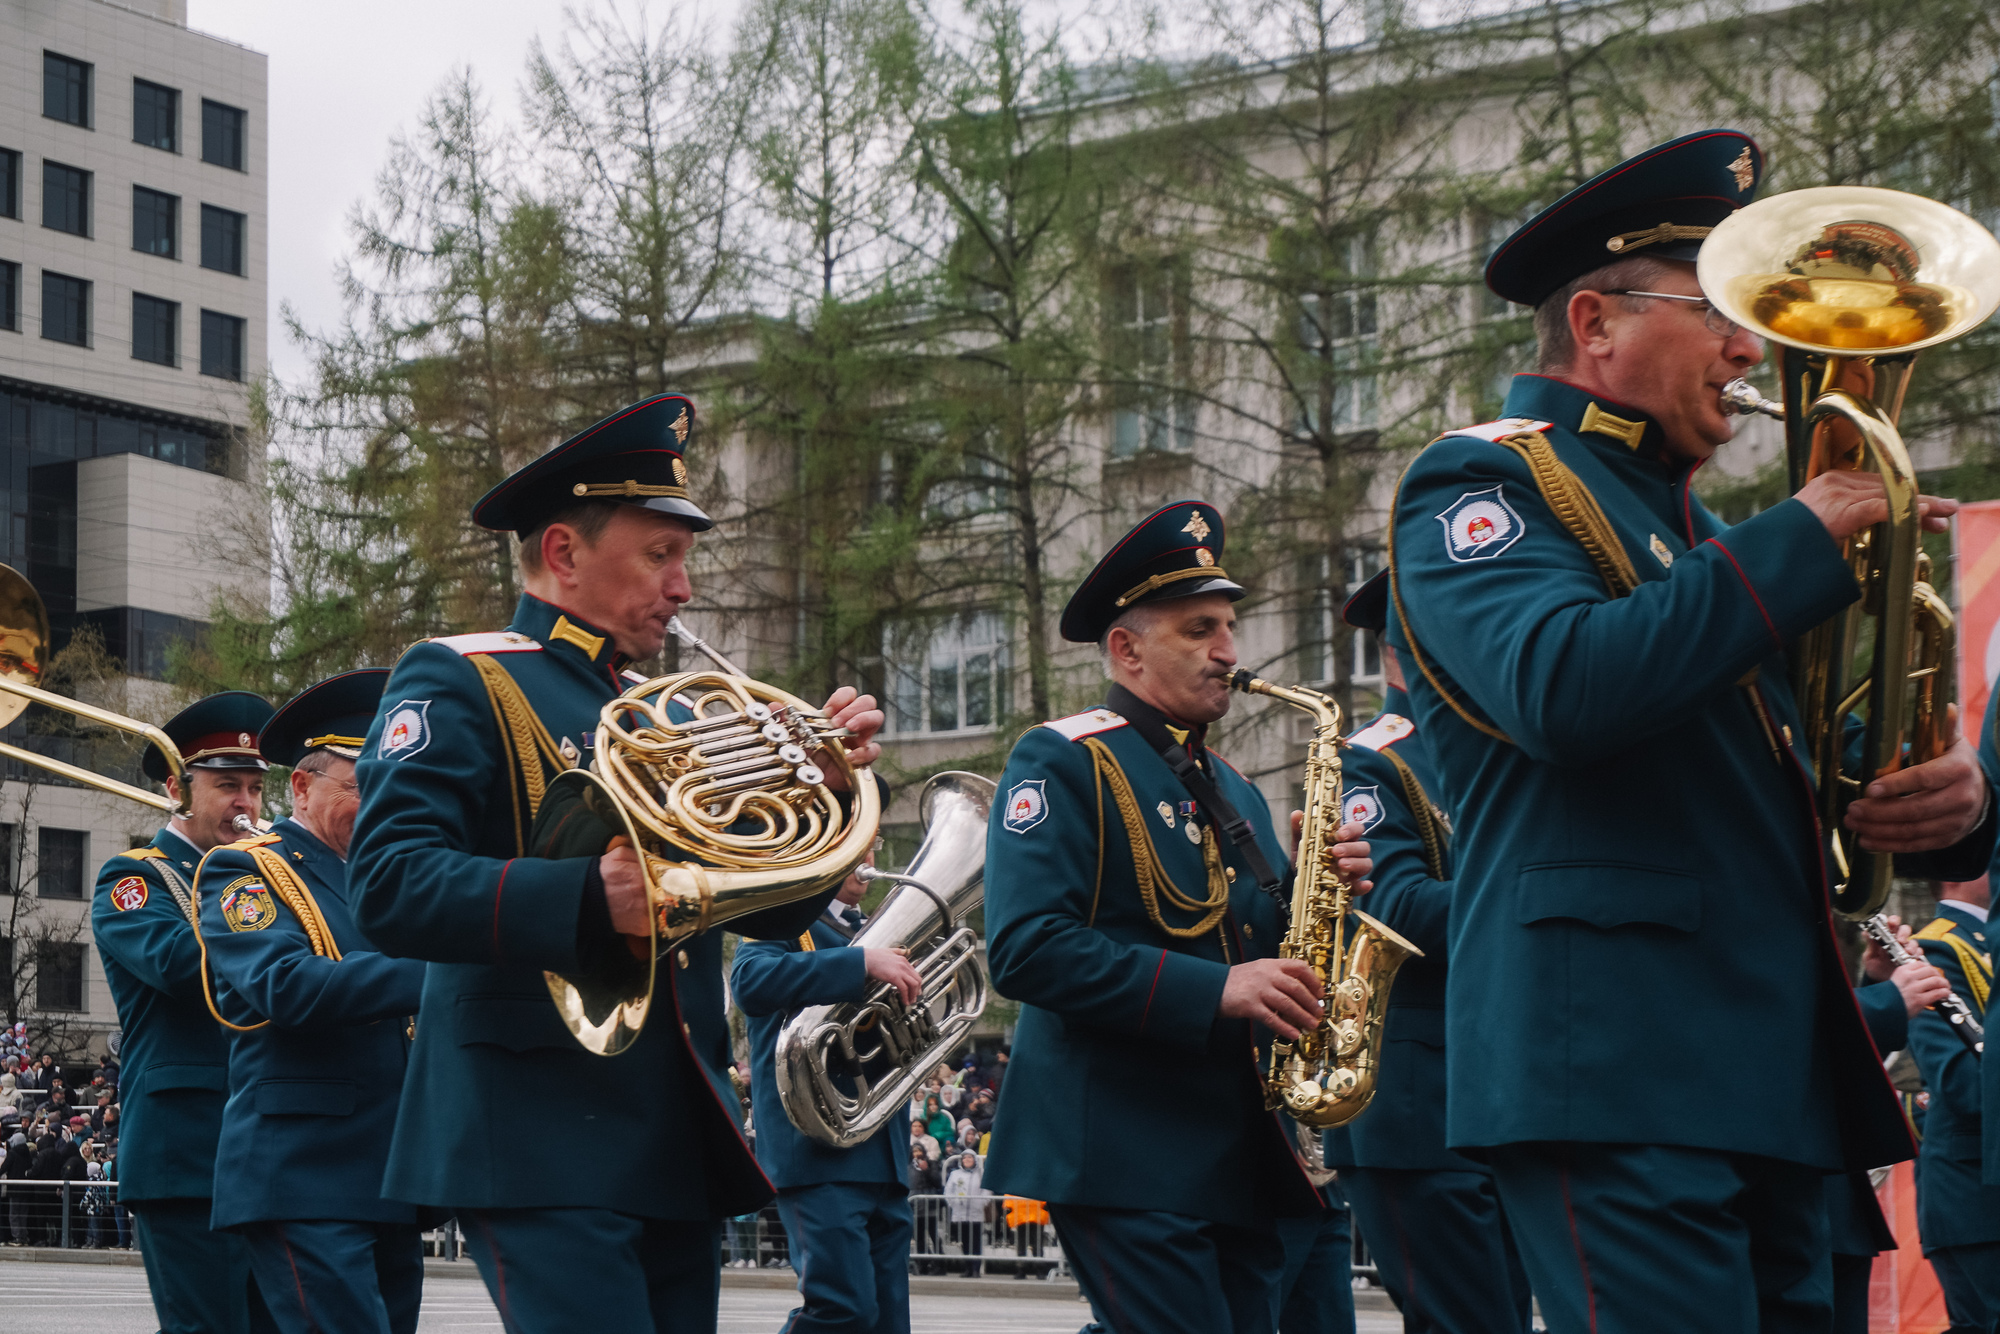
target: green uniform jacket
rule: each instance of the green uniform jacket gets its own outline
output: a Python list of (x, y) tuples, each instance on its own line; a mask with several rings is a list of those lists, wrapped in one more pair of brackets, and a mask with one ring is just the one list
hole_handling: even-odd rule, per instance
[[(610, 1059), (589, 1053), (565, 1030), (551, 1001), (543, 970), (574, 977), (593, 950), (624, 947), (610, 932), (599, 892), (592, 918), (585, 890), (597, 858), (540, 859), (516, 855), (527, 834), (526, 804), (504, 758), (495, 711), (471, 658), (486, 654), (515, 680), (548, 732), (588, 764), (602, 706), (626, 688), (609, 639), (573, 615), (556, 639), (561, 609), (524, 595), (509, 632), (417, 644), (396, 664), (358, 767), (362, 803), (348, 867), (356, 923), (385, 954), (429, 960), (419, 1024), (383, 1189), (392, 1198), (449, 1208), (603, 1207), (638, 1216), (693, 1221), (740, 1214), (757, 1208), (773, 1194), (741, 1133), (739, 1100), (728, 1078), (729, 1040), (721, 974), (722, 932), (692, 938), (661, 961), (648, 1023), (631, 1047)], [(754, 936), (796, 937), (817, 914), (829, 895), (733, 921), (731, 930)], [(615, 1169), (596, 1168), (552, 1146), (578, 1135), (616, 1157)], [(552, 1139), (551, 1107), (564, 1108)]]
[(124, 1034), (121, 1050), (120, 1200), (127, 1203), (161, 1199), (210, 1198), (227, 1085), (228, 1035), (209, 1014), (202, 992), (200, 950), (196, 932), (169, 886), (169, 876), (191, 888), (200, 853), (184, 838), (163, 827), (147, 847), (109, 859), (100, 870), (92, 906), (92, 930)]
[[(1173, 936), (1156, 924), (1141, 896), (1130, 841), (1109, 790), (1100, 793), (1087, 740), (1104, 742), (1125, 774), (1161, 867), (1185, 896), (1206, 897), (1203, 852), (1185, 836), (1189, 821), (1206, 830), (1207, 818), (1184, 811), (1190, 795), (1165, 763), (1119, 715), (1100, 710), (1032, 728), (1015, 746), (999, 784), (988, 840), (984, 905), (994, 989), (1023, 1003), (993, 1130), (985, 1182), (996, 1191), (1068, 1205), (1163, 1211), (1251, 1226), (1317, 1211), (1319, 1202), (1291, 1146), (1291, 1122), (1263, 1109), (1254, 1025), (1218, 1016), (1218, 1007), (1230, 965), (1276, 954), (1284, 930), (1279, 903), (1258, 888), (1249, 867), (1219, 831), (1207, 830), (1236, 874), (1220, 926), (1191, 939)], [(1263, 795), (1228, 764), (1210, 755), (1212, 782), (1253, 826), (1272, 866), (1286, 866)], [(1162, 920), (1184, 928), (1201, 917), (1157, 897)]]
[[(1447, 1033), (1449, 1143), (1464, 1150), (1533, 1140), (1660, 1144), (1759, 1154), (1827, 1169), (1861, 1169), (1910, 1157), (1915, 1150), (1846, 981), (1830, 929), (1824, 840), (1815, 820), (1799, 718), (1786, 681), (1784, 650), (1798, 634), (1855, 600), (1858, 590), (1835, 544), (1806, 506), (1789, 499), (1730, 529), (1689, 493), (1693, 469), (1662, 454), (1660, 426), (1613, 402), (1599, 407), (1639, 425), (1635, 443), (1579, 429), (1592, 397), (1556, 379), (1516, 376), (1503, 423), (1435, 441), (1406, 471), (1394, 511), (1394, 560), (1401, 615), (1390, 642), (1422, 649), (1409, 691), (1456, 825)], [(1592, 558), (1545, 503), (1526, 462), (1498, 438), (1538, 430), (1595, 498), (1639, 580), (1633, 593), (1614, 599)], [(1954, 851), (1899, 859), (1908, 874), (1962, 878), (1983, 868), (1992, 846), (1992, 819)]]
[[(1909, 1049), (1917, 1061), (1930, 1097), (1918, 1163), (1919, 1230), (1926, 1254), (1939, 1248), (2000, 1242), (2000, 1187), (1981, 1182), (1981, 1059), (1971, 1055), (1942, 1013), (1927, 1009), (1910, 1018)], [(1927, 960), (1940, 969), (1976, 1015), (1985, 1013), (1981, 997), (1990, 993), (1991, 965), (1986, 923), (1947, 900), (1940, 904), (1937, 922), (1918, 933)], [(1940, 935), (1948, 935), (1970, 950), (1978, 977), (1976, 987), (1959, 952)], [(1997, 1060), (1990, 1045), (1985, 1060)]]

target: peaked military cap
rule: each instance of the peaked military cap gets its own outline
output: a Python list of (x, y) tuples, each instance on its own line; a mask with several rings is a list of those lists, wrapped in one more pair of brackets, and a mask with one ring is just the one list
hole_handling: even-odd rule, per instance
[(651, 397), (616, 412), (557, 445), (496, 485), (473, 507), (472, 519), (484, 528), (527, 535), (557, 511), (582, 499), (599, 498), (634, 504), (679, 519), (697, 532), (713, 528), (713, 521), (688, 498), (688, 472), (682, 455), (694, 425), (695, 407), (685, 395), (670, 393)]
[(1622, 258), (1648, 257), (1694, 262), (1701, 242), (1718, 222), (1754, 200), (1762, 172), (1761, 151), (1747, 135), (1728, 129), (1710, 129), (1656, 145), (1576, 187), (1518, 229), (1494, 253), (1484, 270), (1487, 287), (1506, 300), (1533, 307), (1574, 279)]
[(1341, 613), (1342, 620), (1352, 628), (1381, 632), (1386, 627), (1389, 598), (1389, 571), (1384, 569), (1365, 581), (1344, 603)]
[[(257, 734), (273, 715), (273, 708), (262, 696), (246, 691), (226, 691), (200, 699), (167, 721), (162, 728), (180, 751), (186, 768), (267, 770), (268, 766), (258, 753)], [(164, 756), (150, 747), (141, 762), (144, 775), (162, 783), (170, 775)]]
[(300, 692), (277, 710), (260, 732), (257, 743), (263, 758), (272, 764), (295, 766), (312, 750), (324, 749), (348, 759), (358, 758), (390, 673), (387, 669), (359, 669), (332, 676)]
[(1233, 601), (1243, 597), (1245, 589), (1230, 579), (1219, 563), (1224, 544), (1224, 521), (1218, 509), (1202, 500), (1183, 500), (1159, 509), (1128, 532), (1098, 563), (1070, 598), (1060, 621), (1060, 632), (1067, 641), (1096, 643), (1128, 606), (1207, 593), (1223, 593)]

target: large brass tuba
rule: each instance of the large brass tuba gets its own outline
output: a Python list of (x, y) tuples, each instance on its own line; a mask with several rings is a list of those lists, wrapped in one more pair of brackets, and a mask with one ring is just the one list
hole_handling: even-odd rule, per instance
[(1229, 680), (1233, 689), (1269, 697), (1306, 712), (1313, 720), (1304, 785), (1304, 815), (1288, 925), (1279, 956), (1307, 961), (1319, 977), (1327, 999), (1321, 1023), (1289, 1043), (1274, 1041), (1265, 1082), (1267, 1105), (1284, 1110), (1306, 1126), (1324, 1129), (1343, 1125), (1361, 1114), (1375, 1093), (1381, 1056), (1384, 1022), (1394, 976), (1404, 961), (1423, 952), (1385, 925), (1352, 906), (1352, 889), (1331, 865), (1331, 849), (1342, 820), (1341, 710), (1331, 698), (1307, 688), (1273, 685), (1239, 669)]
[(40, 688), (50, 656), (50, 629), (44, 601), (27, 580), (10, 566), (0, 565), (0, 728), (14, 721), (33, 702), (142, 738), (160, 751), (169, 771), (179, 783), (182, 802), (11, 744), (0, 743), (0, 755), (43, 769), (83, 785), (171, 813), (184, 811), (188, 794), (183, 759), (176, 745), (156, 726)]
[(906, 1006), (889, 983), (876, 983), (859, 1001), (804, 1008), (784, 1023), (776, 1043), (776, 1074), (780, 1101), (795, 1126), (810, 1138), (839, 1149), (859, 1145), (900, 1112), (927, 1074), (950, 1055), (983, 1012), (989, 989), (974, 932), (963, 921), (981, 903), (988, 819), (995, 788), (993, 781), (967, 772), (944, 772), (927, 781), (919, 802), (926, 835), (904, 875), (861, 869), (862, 878), (892, 880), (899, 886), (849, 946), (906, 949), (924, 985), (917, 1003)]
[[(1978, 327), (2000, 306), (2000, 242), (1969, 216), (1913, 194), (1867, 187), (1824, 187), (1779, 194), (1742, 209), (1716, 227), (1702, 246), (1696, 271), (1704, 294), (1730, 319), (1781, 346), (1782, 409), (1737, 380), (1724, 391), (1724, 411), (1761, 411), (1784, 420), (1792, 491), (1831, 468), (1876, 471), (1886, 484), (1890, 519), (1842, 544), (1864, 594), (1858, 603), (1803, 636), (1793, 653), (1793, 684), (1817, 778), (1821, 822), (1832, 835), (1835, 908), (1852, 919), (1877, 913), (1889, 893), (1894, 859), (1862, 849), (1841, 825), (1846, 808), (1871, 778), (1932, 758), (1950, 746), (1940, 687), (1953, 647), (1953, 615), (1929, 584), (1914, 469), (1896, 425), (1915, 355)], [(1841, 775), (1845, 719), (1866, 707), (1861, 779)]]
[[(617, 1055), (638, 1038), (649, 1010), (659, 955), (681, 941), (742, 916), (813, 896), (841, 883), (873, 847), (880, 818), (880, 794), (869, 768), (851, 764), (841, 741), (848, 733), (802, 699), (748, 677), (673, 619), (669, 628), (716, 663), (717, 669), (674, 673), (637, 684), (602, 709), (590, 769), (567, 769), (551, 781), (537, 820), (537, 836), (562, 827), (581, 805), (638, 849), (651, 895), (651, 946), (638, 958), (616, 957), (595, 974), (572, 979), (550, 972), (545, 979), (564, 1023), (581, 1044), (597, 1055)], [(846, 809), (820, 766), (823, 761), (843, 776), (852, 805)], [(693, 713), (690, 721), (672, 721), (668, 706), (678, 700)]]

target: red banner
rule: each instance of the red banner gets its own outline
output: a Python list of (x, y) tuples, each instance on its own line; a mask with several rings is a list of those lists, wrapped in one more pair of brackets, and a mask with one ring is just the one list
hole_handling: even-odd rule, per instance
[(1951, 1326), (1940, 1289), (1929, 1262), (1923, 1257), (1918, 1233), (1913, 1163), (1897, 1163), (1877, 1190), (1877, 1198), (1898, 1242), (1898, 1249), (1877, 1254), (1871, 1274), (1868, 1328), (1871, 1334), (1942, 1334)]
[(2000, 501), (1979, 501), (1961, 505), (1954, 529), (1955, 564), (1960, 716), (1961, 731), (1976, 745), (1993, 683), (2000, 674)]

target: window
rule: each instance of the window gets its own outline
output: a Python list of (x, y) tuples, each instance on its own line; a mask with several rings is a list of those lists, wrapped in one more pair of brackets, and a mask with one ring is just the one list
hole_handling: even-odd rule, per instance
[(883, 671), (889, 731), (901, 735), (949, 732), (996, 726), (1005, 707), (1006, 648), (1001, 618), (992, 612), (972, 612), (934, 626), (906, 626), (891, 630), (886, 637)]
[(133, 314), (132, 355), (134, 359), (170, 366), (178, 365), (177, 335), (179, 315), (179, 303), (135, 293), (133, 297)]
[(38, 829), (37, 892), (42, 898), (81, 900), (84, 896), (87, 832), (43, 826)]
[(244, 319), (204, 309), (201, 313), (201, 374), (240, 381), (244, 378)]
[(202, 230), (200, 263), (202, 267), (241, 276), (245, 273), (244, 262), (246, 220), (245, 215), (203, 203), (201, 207)]
[(1187, 359), (1185, 332), (1177, 315), (1177, 267), (1167, 262), (1125, 266), (1112, 274), (1109, 297), (1111, 347), (1117, 377), (1124, 382), (1118, 389), (1111, 448), (1113, 458), (1129, 457), (1148, 451), (1189, 451), (1193, 444), (1193, 401), (1174, 389), (1183, 380)]
[(152, 83), (142, 79), (135, 79), (133, 96), (134, 118), (133, 139), (140, 144), (171, 152), (179, 152), (179, 115), (180, 95), (177, 90)]
[(1365, 429), (1376, 425), (1378, 315), (1372, 247), (1366, 238), (1352, 237), (1343, 242), (1325, 289), (1303, 294), (1299, 299), (1298, 344), (1304, 358), (1297, 386), (1301, 400), (1296, 429), (1303, 435), (1320, 435)]
[(21, 215), (21, 194), (22, 156), (18, 151), (0, 149), (0, 217), (19, 219)]
[(1351, 630), (1339, 621), (1339, 610), (1349, 596), (1384, 567), (1383, 551), (1373, 547), (1350, 548), (1345, 564), (1345, 586), (1336, 585), (1325, 576), (1330, 560), (1323, 553), (1310, 565), (1307, 574), (1314, 584), (1314, 592), (1300, 636), (1301, 672), (1309, 682), (1330, 683), (1337, 679), (1335, 652), (1343, 634), (1348, 635), (1347, 662), (1349, 680), (1357, 684), (1380, 686), (1382, 671), (1380, 640), (1376, 634)]
[(982, 455), (969, 455), (962, 458), (957, 475), (940, 480), (932, 485), (926, 497), (927, 516), (936, 519), (954, 520), (992, 512), (1001, 506), (1003, 497), (1002, 481), (1004, 475), (998, 460)]
[(133, 188), (133, 249), (169, 258), (178, 258), (178, 196), (139, 186)]
[(89, 281), (44, 270), (42, 276), (42, 338), (87, 347), (90, 341), (90, 301), (92, 285)]
[(86, 128), (91, 127), (91, 82), (92, 68), (90, 64), (44, 51), (44, 116)]
[[(16, 855), (18, 827), (15, 823), (0, 823), (0, 894), (12, 895), (15, 891), (15, 878), (17, 870)], [(0, 979), (4, 979), (7, 970), (0, 968)]]
[(44, 170), (43, 227), (85, 237), (90, 235), (90, 198), (91, 172), (45, 159)]
[(82, 943), (44, 942), (37, 946), (37, 1007), (44, 1010), (84, 1011), (84, 965), (86, 948)]
[(16, 262), (0, 261), (0, 330), (20, 332), (20, 308), (21, 266)]
[(202, 157), (205, 162), (240, 171), (245, 169), (245, 134), (246, 112), (204, 98), (202, 105)]

